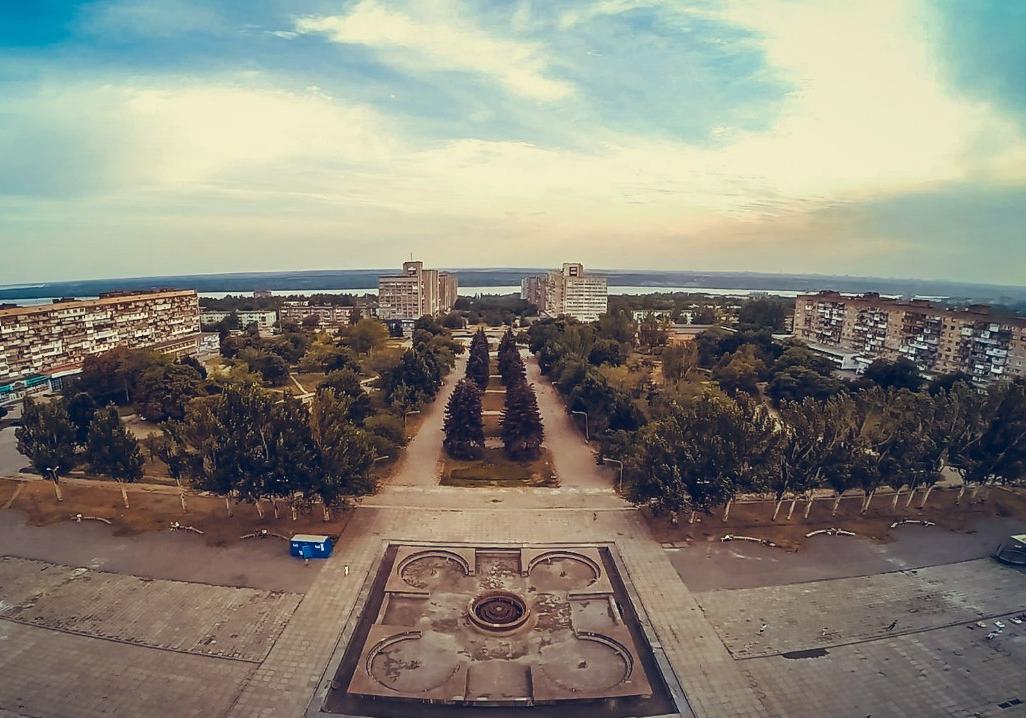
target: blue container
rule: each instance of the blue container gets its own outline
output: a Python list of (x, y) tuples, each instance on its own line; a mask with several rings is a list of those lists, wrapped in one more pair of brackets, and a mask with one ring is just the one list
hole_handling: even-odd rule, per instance
[(331, 537), (323, 535), (297, 534), (290, 539), (290, 553), (292, 556), (306, 559), (317, 558), (326, 558), (332, 555), (333, 543)]

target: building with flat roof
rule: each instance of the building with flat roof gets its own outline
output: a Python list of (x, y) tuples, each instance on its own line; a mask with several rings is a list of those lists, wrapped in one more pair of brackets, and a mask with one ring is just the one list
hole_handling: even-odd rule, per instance
[(903, 357), (911, 360), (926, 375), (963, 372), (971, 376), (975, 382), (983, 384), (996, 379), (1026, 375), (1026, 317), (994, 316), (987, 305), (976, 305), (963, 309), (951, 309), (926, 300), (887, 298), (877, 294), (851, 295), (830, 291), (800, 295), (796, 299), (794, 318), (794, 336), (811, 345), (837, 348), (856, 355), (848, 360), (862, 368), (876, 358), (897, 359)]
[(606, 313), (608, 306), (607, 279), (603, 276), (586, 274), (582, 263), (563, 263), (562, 268), (543, 275), (525, 277), (521, 283), (521, 298), (537, 306), (540, 313), (549, 316), (569, 316), (584, 322), (596, 321), (601, 314)]
[(412, 321), (426, 315), (434, 315), (450, 312), (457, 298), (458, 282), (455, 274), (432, 269), (425, 269), (420, 261), (404, 262), (401, 274), (380, 276), (378, 280), (378, 318), (387, 321), (399, 320)]
[(256, 323), (260, 329), (271, 329), (278, 320), (278, 316), (276, 310), (240, 310), (234, 311), (208, 310), (201, 310), (200, 319), (201, 325), (217, 324), (233, 314), (237, 315), (240, 326), (244, 328), (251, 324)]
[(118, 347), (147, 348), (176, 356), (196, 353), (200, 330), (198, 296), (194, 290), (163, 290), (154, 292), (108, 293), (97, 299), (62, 301), (46, 305), (0, 308), (0, 402), (18, 400), (31, 390), (40, 391), (54, 388), (61, 378), (78, 372), (85, 357), (105, 352)]

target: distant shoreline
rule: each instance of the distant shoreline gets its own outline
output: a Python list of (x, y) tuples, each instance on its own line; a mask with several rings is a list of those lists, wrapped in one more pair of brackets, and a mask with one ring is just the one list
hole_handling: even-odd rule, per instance
[[(635, 271), (594, 270), (607, 276), (612, 294), (639, 293), (638, 289), (648, 289), (652, 292), (687, 291), (698, 293), (705, 291), (712, 294), (761, 292), (789, 294), (826, 289), (848, 292), (877, 292), (888, 295), (941, 297), (993, 303), (1026, 303), (1026, 287), (964, 283), (954, 281), (815, 275), (764, 274), (748, 272)], [(366, 270), (336, 270), (189, 275), (55, 282), (21, 283), (0, 288), (0, 302), (57, 297), (86, 297), (117, 290), (142, 290), (171, 287), (196, 289), (199, 293), (250, 293), (255, 290), (272, 290), (278, 293), (303, 293), (348, 291), (358, 293), (376, 290), (378, 275), (390, 270), (370, 269)], [(517, 268), (513, 269), (453, 269), (463, 287), (483, 290), (489, 288), (516, 289), (524, 276), (545, 271), (544, 269)], [(626, 293), (615, 288), (631, 288)]]

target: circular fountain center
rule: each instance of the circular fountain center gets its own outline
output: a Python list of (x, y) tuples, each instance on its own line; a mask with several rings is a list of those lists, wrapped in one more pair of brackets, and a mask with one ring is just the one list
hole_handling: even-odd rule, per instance
[(468, 615), (472, 623), (478, 628), (493, 634), (506, 634), (515, 631), (524, 625), (530, 617), (530, 610), (523, 598), (511, 592), (495, 590), (483, 593), (471, 600), (468, 610)]

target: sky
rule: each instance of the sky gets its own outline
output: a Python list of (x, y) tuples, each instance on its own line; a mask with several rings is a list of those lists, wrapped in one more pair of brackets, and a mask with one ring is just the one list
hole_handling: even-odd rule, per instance
[(438, 267), (554, 266), (572, 260), (595, 268), (709, 270), (850, 274), (1026, 284), (1026, 3), (1003, 0), (721, 0), (330, 0), (0, 0), (0, 284), (166, 274), (391, 267), (412, 255)]

